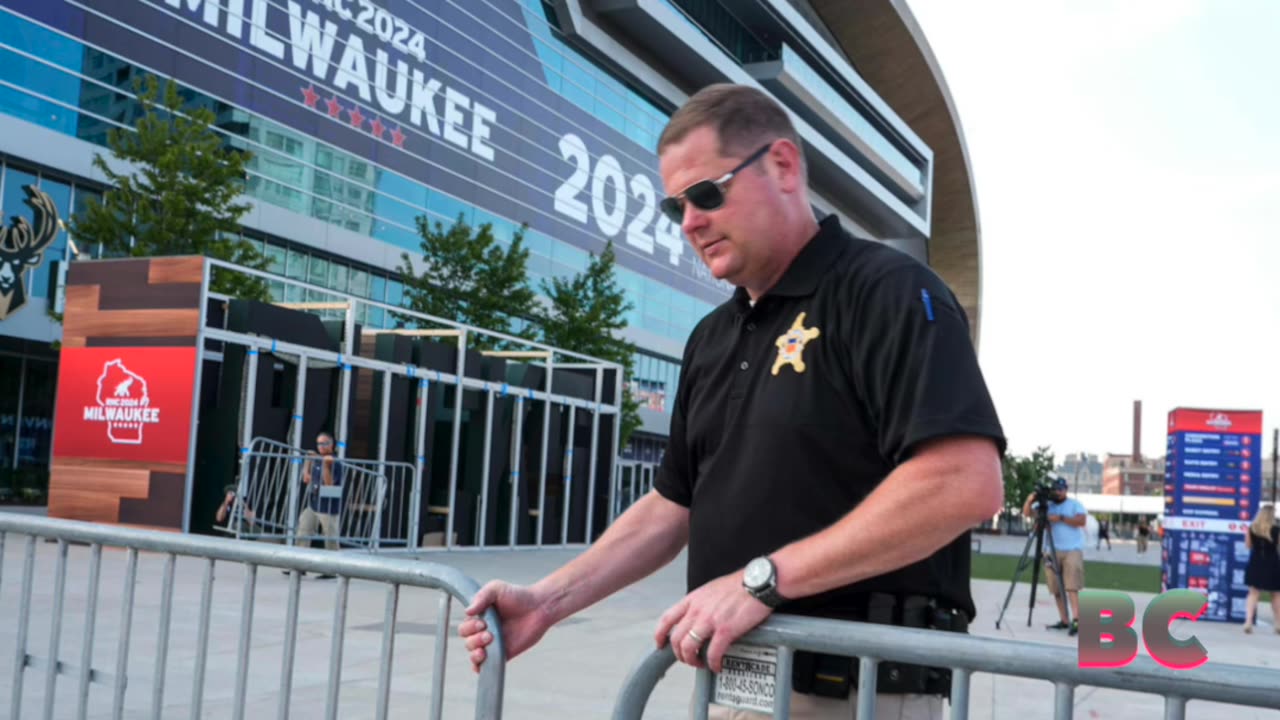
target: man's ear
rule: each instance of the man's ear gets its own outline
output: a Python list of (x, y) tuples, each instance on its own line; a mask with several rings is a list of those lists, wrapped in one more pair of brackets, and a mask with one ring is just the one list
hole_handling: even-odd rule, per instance
[(802, 152), (796, 144), (786, 138), (775, 141), (769, 153), (769, 160), (774, 169), (780, 189), (789, 193), (802, 189), (805, 183)]

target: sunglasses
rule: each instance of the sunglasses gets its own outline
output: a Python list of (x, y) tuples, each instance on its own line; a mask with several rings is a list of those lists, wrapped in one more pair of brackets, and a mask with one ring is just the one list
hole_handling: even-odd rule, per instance
[(763, 156), (771, 149), (773, 142), (771, 141), (748, 157), (737, 166), (716, 180), (705, 179), (688, 186), (684, 191), (676, 195), (664, 198), (659, 204), (663, 213), (677, 225), (682, 224), (686, 202), (703, 211), (719, 209), (725, 203), (725, 189), (735, 175)]

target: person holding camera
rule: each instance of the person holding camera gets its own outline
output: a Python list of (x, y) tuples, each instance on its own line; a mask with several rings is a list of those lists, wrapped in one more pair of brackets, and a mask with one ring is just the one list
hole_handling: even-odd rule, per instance
[[(1048, 626), (1049, 629), (1068, 629), (1071, 636), (1078, 634), (1079, 602), (1078, 592), (1084, 587), (1084, 571), (1083, 550), (1087, 540), (1084, 528), (1087, 522), (1087, 511), (1079, 501), (1067, 496), (1068, 482), (1059, 476), (1049, 486), (1048, 497), (1043, 498), (1045, 517), (1050, 533), (1055, 556), (1045, 555), (1045, 580), (1057, 603), (1060, 619), (1058, 623)], [(1041, 511), (1041, 493), (1034, 492), (1027, 497), (1022, 510), (1024, 518)], [(1067, 600), (1064, 602), (1063, 589), (1059, 587), (1055, 567), (1061, 570)], [(1067, 615), (1067, 601), (1071, 604), (1071, 621)]]
[[(493, 639), (480, 613), (496, 608), (509, 659), (533, 646), (554, 624), (664, 567), (688, 545), (686, 594), (659, 618), (653, 639), (687, 665), (720, 672), (727, 659), (751, 656), (734, 643), (774, 612), (965, 633), (976, 612), (970, 590), (970, 529), (997, 513), (1002, 503), (1001, 455), (1006, 442), (976, 358), (962, 304), (930, 268), (887, 245), (852, 237), (833, 214), (818, 221), (810, 203), (803, 146), (784, 108), (758, 88), (720, 84), (702, 88), (673, 115), (658, 141), (664, 213), (676, 222), (711, 275), (737, 286), (733, 295), (699, 322), (686, 344), (666, 452), (652, 491), (622, 514), (587, 551), (530, 587), (492, 581), (477, 593), (459, 630), (478, 670)], [(792, 717), (850, 719), (856, 707), (857, 658), (796, 652), (791, 691)], [(885, 662), (877, 689), (877, 718), (940, 718), (949, 683), (944, 669)], [(729, 717), (729, 709), (716, 705), (711, 718)], [(733, 718), (768, 717), (744, 710)], [(907, 517), (928, 517), (928, 523), (905, 523)]]
[[(317, 449), (316, 454), (309, 454), (302, 467), (302, 479), (306, 486), (307, 503), (299, 519), (298, 534), (307, 541), (316, 534), (317, 526), (324, 532), (326, 549), (337, 550), (342, 506), (343, 464), (334, 454), (334, 437), (326, 432), (317, 435), (316, 443)], [(322, 574), (321, 579), (333, 576)]]

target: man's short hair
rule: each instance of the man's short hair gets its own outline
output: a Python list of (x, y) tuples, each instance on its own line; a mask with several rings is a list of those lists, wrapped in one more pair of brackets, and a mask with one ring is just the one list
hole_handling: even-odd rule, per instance
[(722, 156), (747, 156), (769, 140), (786, 138), (801, 149), (801, 161), (803, 166), (803, 145), (785, 109), (774, 98), (752, 86), (721, 83), (706, 86), (695, 94), (673, 114), (658, 140), (657, 151), (659, 155), (669, 146), (683, 140), (696, 129), (707, 127), (715, 132), (719, 142), (719, 151)]

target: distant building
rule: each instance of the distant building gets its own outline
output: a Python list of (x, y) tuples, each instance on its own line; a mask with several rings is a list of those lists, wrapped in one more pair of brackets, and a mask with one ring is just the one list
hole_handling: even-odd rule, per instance
[(1164, 460), (1160, 458), (1151, 459), (1145, 458), (1136, 459), (1130, 454), (1108, 454), (1103, 463), (1102, 478), (1102, 493), (1112, 495), (1151, 495), (1158, 496), (1164, 494)]
[(1071, 453), (1066, 455), (1059, 466), (1055, 469), (1055, 473), (1069, 482), (1073, 493), (1101, 493), (1103, 484), (1103, 465), (1096, 454), (1076, 453)]

